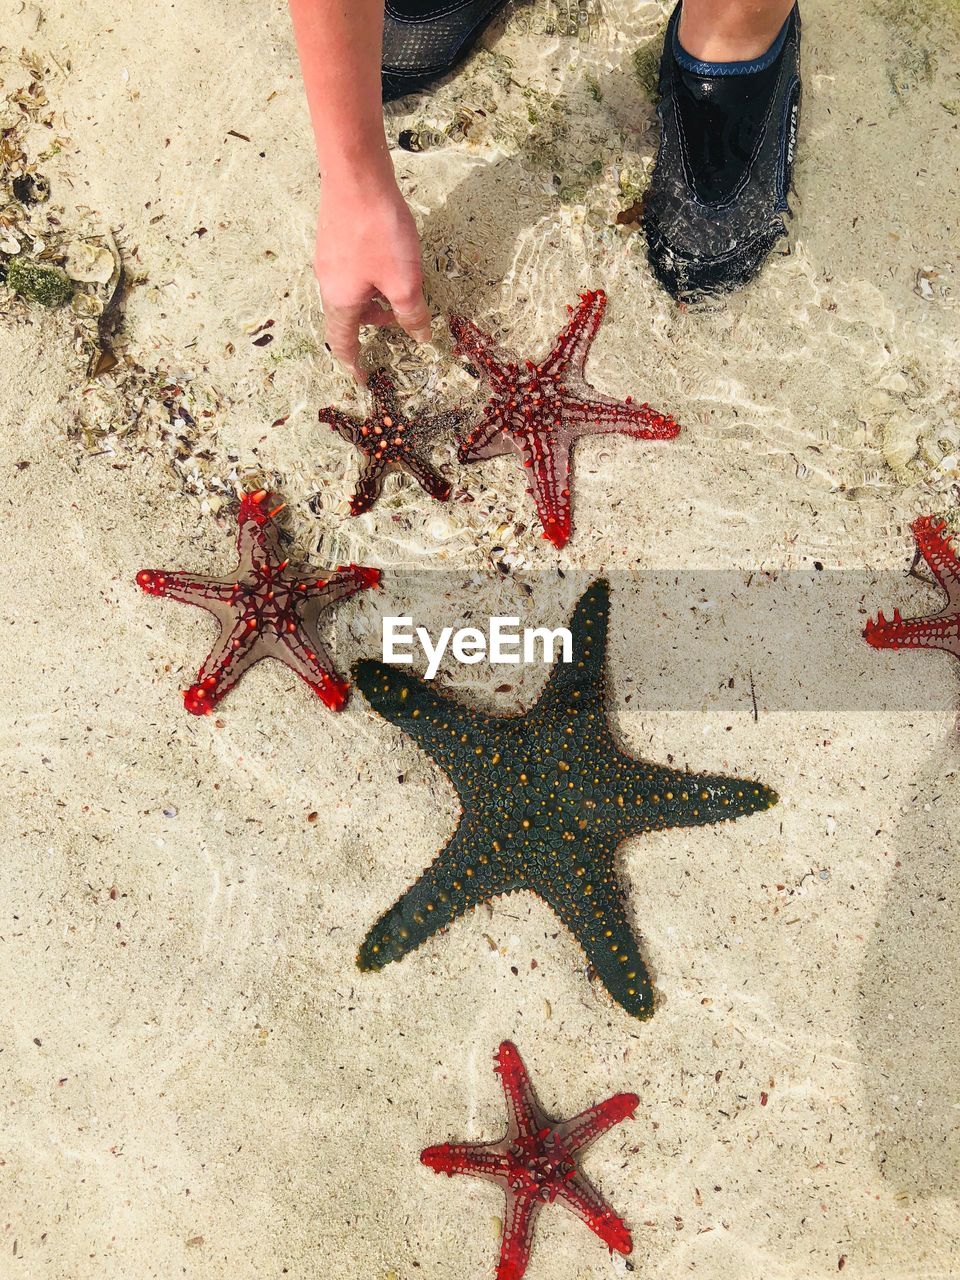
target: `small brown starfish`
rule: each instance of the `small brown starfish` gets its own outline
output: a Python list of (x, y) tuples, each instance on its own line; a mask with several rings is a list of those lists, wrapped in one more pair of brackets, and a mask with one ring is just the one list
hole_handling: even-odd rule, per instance
[(385, 477), (390, 470), (403, 470), (411, 474), (430, 496), (444, 502), (451, 494), (451, 485), (429, 461), (424, 445), (425, 440), (444, 430), (452, 429), (459, 420), (458, 413), (449, 412), (430, 419), (412, 419), (405, 417), (400, 409), (393, 380), (383, 369), (371, 375), (368, 386), (373, 399), (373, 413), (364, 420), (346, 415), (331, 407), (320, 410), (319, 421), (327, 423), (361, 453), (360, 477), (350, 503), (350, 515), (357, 516), (370, 509), (380, 494)]

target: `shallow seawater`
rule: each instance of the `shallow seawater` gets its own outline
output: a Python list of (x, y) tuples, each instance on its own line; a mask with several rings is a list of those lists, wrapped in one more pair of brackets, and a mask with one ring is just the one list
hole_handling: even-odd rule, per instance
[[(956, 663), (940, 653), (874, 653), (859, 633), (877, 609), (929, 612), (941, 597), (910, 570), (914, 515), (960, 511), (960, 298), (956, 249), (958, 49), (951, 5), (804, 6), (804, 104), (790, 234), (755, 285), (728, 299), (681, 311), (656, 288), (637, 226), (616, 222), (643, 195), (657, 140), (648, 71), (667, 8), (628, 0), (515, 4), (488, 31), (476, 56), (432, 96), (387, 111), (389, 141), (414, 131), (430, 144), (393, 155), (421, 229), (436, 341), (420, 351), (395, 334), (369, 335), (367, 360), (392, 368), (406, 407), (478, 416), (484, 390), (453, 353), (442, 315), (461, 310), (523, 358), (545, 352), (582, 289), (605, 288), (610, 302), (586, 369), (598, 390), (673, 413), (684, 429), (668, 443), (595, 436), (574, 450), (574, 537), (561, 553), (545, 542), (515, 458), (459, 466), (453, 438), (435, 441), (434, 460), (455, 485), (450, 503), (433, 503), (409, 477), (392, 477), (368, 516), (347, 516), (358, 456), (316, 417), (326, 404), (365, 414), (369, 402), (330, 361), (311, 265), (316, 166), (285, 6), (242, 0), (59, 10), (38, 0), (13, 16), (0, 58), (0, 125), (48, 179), (51, 200), (28, 211), (31, 238), (111, 228), (130, 275), (117, 369), (89, 381), (82, 317), (0, 301), (0, 408), (13, 553), (0, 589), (4, 862), (0, 973), (8, 1029), (0, 1072), (12, 1108), (2, 1169), (12, 1269), (35, 1278), (310, 1276), (332, 1268), (350, 1280), (493, 1275), (503, 1205), (498, 1190), (422, 1168), (425, 1145), (500, 1137), (506, 1118), (491, 1055), (504, 1038), (517, 1042), (548, 1112), (564, 1117), (620, 1090), (638, 1093), (640, 1109), (590, 1150), (585, 1167), (633, 1231), (632, 1275), (710, 1280), (947, 1277), (960, 1271), (954, 1099), (957, 987), (951, 910), (958, 810)], [(133, 576), (147, 564), (225, 576), (235, 564), (233, 498), (239, 484), (278, 490), (291, 552), (321, 567), (350, 561), (384, 568), (384, 590), (347, 603), (327, 635), (338, 670), (378, 653), (387, 607), (433, 624), (482, 622), (497, 608), (555, 627), (597, 575), (612, 583), (606, 713), (625, 752), (668, 766), (761, 779), (781, 803), (747, 821), (633, 838), (619, 851), (619, 871), (661, 1004), (642, 1024), (612, 1003), (549, 908), (523, 892), (481, 907), (397, 965), (361, 974), (354, 959), (369, 926), (426, 869), (457, 826), (458, 800), (443, 772), (356, 693), (342, 715), (330, 714), (279, 664), (260, 663), (210, 717), (187, 717), (179, 700), (215, 637), (205, 614), (142, 597)], [(628, 1273), (581, 1224), (554, 1207), (543, 1212), (528, 1276), (584, 1280)], [(547, 671), (446, 663), (437, 686), (466, 703), (513, 715), (537, 698)]]

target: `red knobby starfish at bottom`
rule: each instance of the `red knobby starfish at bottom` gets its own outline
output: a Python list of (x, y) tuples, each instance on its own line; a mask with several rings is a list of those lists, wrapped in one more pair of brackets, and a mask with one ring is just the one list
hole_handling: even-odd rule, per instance
[(960, 658), (960, 557), (943, 520), (928, 516), (919, 518), (911, 525), (917, 548), (917, 559), (923, 558), (947, 596), (947, 603), (938, 614), (905, 620), (896, 608), (892, 620), (887, 620), (881, 611), (877, 620), (868, 622), (863, 633), (867, 643), (876, 648), (894, 649), (919, 648), (942, 649)]
[(354, 444), (362, 457), (359, 480), (350, 502), (350, 515), (357, 516), (370, 509), (380, 494), (386, 474), (393, 469), (405, 470), (415, 478), (429, 496), (445, 502), (451, 494), (451, 484), (434, 467), (426, 455), (425, 442), (427, 438), (453, 426), (459, 419), (459, 414), (451, 412), (432, 419), (411, 420), (401, 412), (392, 379), (383, 369), (370, 376), (368, 388), (373, 398), (373, 413), (365, 421), (348, 416), (333, 408), (320, 409), (319, 421), (327, 423), (343, 438)]
[(518, 359), (514, 354), (496, 346), (492, 338), (463, 316), (451, 315), (448, 322), (456, 342), (455, 351), (475, 365), (492, 389), (481, 423), (463, 440), (457, 453), (461, 462), (479, 461), (516, 451), (530, 474), (529, 493), (533, 495), (545, 537), (560, 549), (568, 540), (571, 532), (570, 453), (575, 440), (582, 435), (618, 432), (640, 439), (663, 440), (674, 438), (681, 428), (671, 416), (660, 414), (645, 403), (637, 405), (629, 398), (621, 402), (602, 395), (585, 382), (585, 362), (606, 310), (606, 294), (601, 290), (585, 292), (548, 354), (537, 363)]
[(303, 567), (291, 568), (281, 549), (278, 530), (273, 518), (284, 504), (268, 510), (267, 491), (243, 494), (238, 515), (238, 568), (228, 580), (162, 570), (140, 570), (135, 581), (147, 593), (203, 607), (220, 622), (220, 637), (200, 670), (197, 681), (184, 694), (184, 707), (194, 715), (208, 714), (251, 666), (267, 656), (283, 662), (298, 674), (331, 710), (341, 710), (346, 703), (349, 685), (336, 672), (316, 632), (319, 615), (339, 601), (380, 583), (380, 570), (349, 565), (321, 577)]
[(538, 1103), (519, 1052), (511, 1042), (504, 1041), (495, 1055), (495, 1069), (500, 1076), (507, 1103), (508, 1125), (505, 1137), (496, 1143), (448, 1143), (424, 1149), (420, 1161), (440, 1173), (469, 1175), (495, 1182), (505, 1190), (506, 1200), (503, 1234), (496, 1280), (521, 1280), (529, 1260), (537, 1215), (544, 1204), (560, 1201), (594, 1231), (611, 1251), (629, 1254), (633, 1248), (630, 1232), (577, 1165), (577, 1155), (607, 1130), (634, 1114), (640, 1100), (634, 1093), (620, 1093), (566, 1121), (554, 1121), (547, 1117)]

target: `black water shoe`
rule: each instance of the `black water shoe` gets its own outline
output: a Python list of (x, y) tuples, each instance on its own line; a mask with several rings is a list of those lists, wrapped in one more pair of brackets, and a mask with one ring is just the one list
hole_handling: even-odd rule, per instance
[(382, 94), (384, 103), (421, 90), (450, 71), (466, 56), (487, 24), (506, 5), (506, 0), (426, 0), (386, 0), (382, 60)]
[(800, 16), (795, 6), (768, 53), (749, 62), (707, 63), (692, 58), (680, 45), (678, 35), (680, 8), (678, 4), (668, 25), (660, 71), (660, 146), (643, 212), (651, 267), (662, 284), (678, 300), (687, 301), (737, 288), (755, 276), (775, 243), (787, 233), (782, 217), (790, 212), (787, 197), (792, 178), (800, 105)]

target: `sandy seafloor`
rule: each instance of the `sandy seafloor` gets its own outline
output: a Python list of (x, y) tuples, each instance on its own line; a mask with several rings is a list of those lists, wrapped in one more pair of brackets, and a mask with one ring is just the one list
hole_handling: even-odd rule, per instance
[[(510, 459), (463, 471), (447, 508), (397, 480), (371, 516), (348, 522), (345, 501), (356, 460), (315, 418), (324, 403), (362, 404), (322, 347), (322, 321), (310, 266), (316, 171), (287, 15), (280, 3), (5, 3), (0, 55), (3, 96), (41, 82), (47, 106), (5, 121), (51, 186), (51, 202), (31, 215), (49, 243), (110, 228), (131, 274), (117, 369), (89, 383), (77, 320), (0, 297), (0, 424), (3, 432), (2, 719), (0, 1278), (320, 1277), (390, 1280), (492, 1276), (502, 1200), (495, 1187), (438, 1178), (417, 1161), (428, 1142), (497, 1136), (504, 1119), (491, 1053), (505, 1036), (518, 1042), (547, 1107), (566, 1115), (623, 1088), (641, 1095), (639, 1113), (592, 1149), (586, 1166), (634, 1231), (633, 1275), (708, 1280), (943, 1280), (960, 1275), (960, 1067), (956, 835), (960, 821), (957, 670), (946, 656), (873, 654), (857, 638), (867, 610), (927, 611), (938, 597), (905, 577), (914, 514), (956, 511), (960, 383), (960, 42), (951, 10), (809, 2), (805, 9), (805, 99), (790, 247), (752, 288), (721, 306), (682, 313), (654, 286), (637, 231), (612, 225), (642, 187), (655, 143), (652, 106), (632, 63), (662, 20), (656, 4), (605, 0), (573, 38), (548, 5), (516, 6), (461, 77), (388, 126), (424, 134), (423, 154), (397, 153), (399, 173), (424, 229), (429, 290), (437, 314), (453, 305), (533, 348), (545, 344), (580, 287), (604, 285), (611, 304), (589, 368), (597, 386), (671, 408), (686, 428), (676, 443), (653, 449), (615, 436), (582, 444), (576, 461), (575, 538), (560, 555), (541, 541)], [(398, 966), (361, 976), (353, 958), (367, 926), (432, 858), (452, 829), (457, 801), (437, 768), (356, 697), (342, 716), (327, 714), (284, 668), (262, 664), (209, 719), (190, 719), (179, 704), (213, 630), (202, 614), (143, 598), (132, 581), (142, 564), (224, 571), (232, 565), (231, 491), (250, 479), (282, 488), (296, 545), (320, 563), (359, 562), (471, 572), (666, 569), (887, 571), (856, 614), (838, 617), (865, 677), (900, 681), (899, 708), (768, 705), (724, 706), (629, 706), (624, 683), (657, 670), (624, 671), (626, 601), (613, 596), (611, 718), (631, 751), (764, 779), (783, 796), (777, 809), (734, 825), (636, 839), (623, 848), (623, 874), (663, 1004), (651, 1022), (633, 1023), (588, 976), (579, 950), (538, 900), (524, 894), (480, 910)], [(596, 1280), (626, 1271), (579, 1222), (555, 1208), (542, 1215), (529, 1280)], [(434, 404), (472, 394), (438, 322), (436, 348), (415, 355), (396, 337), (377, 344), (408, 390)], [(357, 601), (338, 633), (338, 664), (372, 650), (371, 605)], [(475, 697), (490, 673), (445, 671)]]

